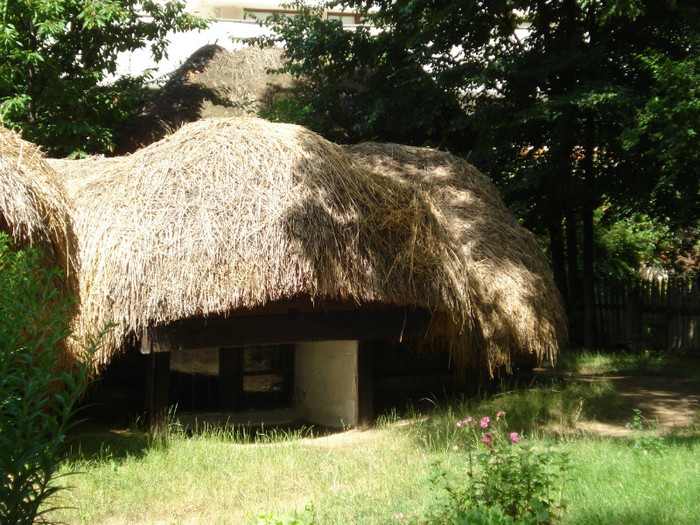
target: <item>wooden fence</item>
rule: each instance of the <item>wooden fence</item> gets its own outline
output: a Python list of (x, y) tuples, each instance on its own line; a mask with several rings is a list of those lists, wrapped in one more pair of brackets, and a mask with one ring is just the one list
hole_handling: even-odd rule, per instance
[(639, 349), (649, 347), (660, 348), (679, 353), (700, 355), (700, 278), (693, 279), (671, 279), (652, 282), (640, 280), (606, 279), (599, 279), (595, 287), (596, 327), (599, 344), (605, 347)]

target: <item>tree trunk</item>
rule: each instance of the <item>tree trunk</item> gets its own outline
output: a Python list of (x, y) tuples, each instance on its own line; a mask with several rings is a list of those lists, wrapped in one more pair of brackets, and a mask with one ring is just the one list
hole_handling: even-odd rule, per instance
[(572, 311), (578, 311), (580, 308), (582, 292), (579, 270), (578, 226), (576, 214), (573, 210), (566, 213), (565, 221), (566, 223), (566, 248), (568, 275), (568, 280), (569, 294)]
[(583, 213), (583, 228), (584, 232), (583, 251), (583, 291), (584, 313), (584, 346), (589, 349), (593, 347), (596, 341), (595, 326), (595, 320), (594, 269), (593, 265), (594, 259), (593, 229), (594, 225), (593, 220), (593, 205), (587, 205)]
[[(28, 64), (26, 73), (27, 79), (26, 93), (28, 97), (27, 108), (27, 120), (29, 125), (31, 126), (35, 125), (37, 120), (36, 97), (36, 74), (34, 64)], [(32, 20), (29, 20), (29, 46), (31, 52), (38, 52), (37, 32)]]
[(583, 174), (586, 186), (589, 190), (583, 209), (583, 289), (584, 311), (584, 345), (590, 349), (596, 344), (595, 321), (594, 267), (594, 217), (595, 201), (590, 193), (595, 185), (595, 166), (594, 162), (595, 148), (595, 125), (594, 116), (591, 111), (587, 111), (584, 127), (584, 145)]
[(559, 290), (565, 305), (568, 305), (568, 296), (566, 270), (564, 250), (563, 236), (561, 222), (552, 222), (549, 227), (550, 239), (550, 250), (552, 262), (554, 280), (556, 285)]

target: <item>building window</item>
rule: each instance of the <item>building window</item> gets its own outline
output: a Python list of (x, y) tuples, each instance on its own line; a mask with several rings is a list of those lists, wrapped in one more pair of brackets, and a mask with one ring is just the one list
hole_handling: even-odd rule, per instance
[[(277, 13), (290, 17), (295, 16), (299, 12), (288, 10), (264, 10), (249, 8), (245, 8), (243, 12), (245, 20), (252, 20), (257, 21), (266, 19)], [(344, 26), (349, 25), (358, 25), (360, 22), (360, 16), (352, 13), (334, 12), (330, 12), (325, 15), (328, 20), (340, 20)]]
[(327, 20), (340, 20), (344, 26), (351, 25), (360, 25), (360, 19), (359, 15), (354, 14), (350, 13), (351, 14), (345, 13), (327, 13)]
[(211, 348), (172, 352), (171, 363), (170, 400), (181, 410), (208, 411), (238, 411), (289, 408), (293, 405), (294, 367), (294, 345), (262, 345), (247, 347), (225, 348)]

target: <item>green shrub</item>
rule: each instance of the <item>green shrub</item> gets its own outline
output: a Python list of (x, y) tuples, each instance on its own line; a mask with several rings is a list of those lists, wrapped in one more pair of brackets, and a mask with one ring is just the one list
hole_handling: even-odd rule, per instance
[(466, 476), (462, 479), (451, 479), (443, 472), (432, 482), (441, 482), (447, 495), (431, 521), (455, 524), (515, 524), (550, 523), (554, 513), (562, 509), (561, 492), (568, 462), (565, 455), (549, 447), (528, 445), (523, 437), (517, 432), (508, 432), (505, 412), (498, 412), (495, 418), (486, 417), (478, 418), (469, 417), (457, 422), (456, 426), (466, 434), (464, 447), (455, 446), (455, 450), (467, 454)]
[(46, 504), (59, 489), (55, 482), (60, 455), (66, 446), (66, 432), (75, 423), (76, 403), (88, 385), (94, 346), (86, 352), (83, 362), (76, 361), (70, 372), (59, 366), (59, 359), (64, 351), (63, 343), (70, 334), (68, 323), (69, 301), (61, 296), (52, 283), (58, 271), (42, 269), (39, 264), (40, 253), (36, 250), (13, 251), (8, 235), (0, 234), (0, 522), (9, 525), (31, 523), (41, 519), (50, 510)]
[(634, 449), (644, 454), (653, 453), (659, 454), (664, 452), (668, 448), (663, 437), (649, 432), (654, 428), (645, 419), (640, 409), (633, 408), (633, 419), (624, 426), (632, 432), (634, 440)]

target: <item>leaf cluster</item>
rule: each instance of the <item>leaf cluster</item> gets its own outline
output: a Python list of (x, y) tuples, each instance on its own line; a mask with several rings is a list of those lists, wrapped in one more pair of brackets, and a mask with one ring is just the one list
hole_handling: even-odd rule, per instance
[[(281, 71), (289, 72), (302, 81), (293, 98), (280, 101), (262, 115), (270, 120), (302, 123), (337, 142), (353, 142), (374, 139), (412, 144), (444, 145), (468, 140), (468, 130), (458, 98), (452, 93), (446, 92), (425, 69), (421, 59), (390, 31), (377, 32), (374, 28), (374, 15), (363, 14), (365, 24), (345, 31), (340, 21), (323, 19), (321, 7), (310, 7), (299, 1), (288, 6), (299, 13), (293, 17), (277, 14), (259, 23), (272, 29), (273, 35), (246, 40), (257, 45), (284, 45), (287, 62)], [(340, 4), (325, 6), (333, 9)]]
[(262, 45), (285, 45), (289, 63), (284, 69), (309, 82), (293, 99), (278, 103), (266, 116), (306, 124), (335, 140), (352, 141), (372, 139), (441, 146), (466, 156), (500, 185), (505, 199), (529, 227), (543, 231), (569, 214), (607, 204), (624, 209), (632, 208), (683, 224), (697, 216), (699, 165), (694, 137), (699, 96), (697, 67), (700, 8), (690, 0), (566, 0), (562, 2), (514, 0), (491, 2), (447, 2), (440, 0), (335, 0), (324, 7), (336, 11), (344, 9), (361, 14), (364, 26), (344, 30), (338, 21), (322, 19), (322, 10), (290, 5), (301, 14), (295, 17), (279, 15), (261, 23), (272, 28), (273, 36), (256, 39)]
[(205, 21), (184, 12), (185, 3), (181, 1), (164, 3), (148, 0), (138, 2), (134, 0), (0, 0), (0, 16), (2, 23), (0, 34), (0, 116), (6, 125), (21, 129), (26, 139), (42, 145), (52, 154), (64, 155), (107, 151), (114, 142), (116, 126), (131, 113), (141, 94), (139, 88), (144, 78), (124, 80), (108, 86), (106, 81), (116, 73), (118, 54), (149, 46), (154, 59), (158, 60), (166, 54), (168, 33), (205, 27)]
[(40, 253), (33, 249), (13, 252), (6, 234), (0, 234), (0, 324), (0, 522), (10, 525), (42, 521), (52, 509), (47, 505), (61, 488), (55, 482), (60, 455), (65, 449), (67, 432), (75, 423), (76, 403), (88, 386), (94, 345), (86, 353), (82, 361), (76, 361), (69, 367), (59, 365), (66, 337), (70, 334), (67, 320), (70, 303), (60, 295), (52, 283), (58, 270), (45, 270), (39, 266)]

